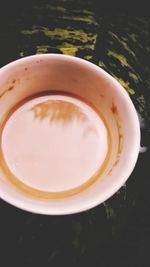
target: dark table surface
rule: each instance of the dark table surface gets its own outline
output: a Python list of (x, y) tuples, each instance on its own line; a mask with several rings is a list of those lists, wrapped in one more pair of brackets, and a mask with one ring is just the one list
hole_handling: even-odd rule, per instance
[(0, 266), (5, 267), (12, 265), (16, 267), (25, 266), (59, 266), (72, 267), (76, 266), (113, 267), (150, 267), (150, 179), (149, 175), (150, 141), (150, 24), (149, 16), (133, 16), (124, 14), (114, 15), (102, 11), (100, 6), (95, 6), (94, 1), (64, 0), (47, 1), (43, 0), (32, 4), (28, 2), (19, 2), (16, 8), (13, 2), (5, 1), (4, 7), (0, 11), (0, 67), (11, 61), (28, 55), (40, 53), (63, 53), (84, 58), (100, 66), (117, 79), (129, 93), (139, 115), (142, 137), (141, 145), (145, 147), (145, 152), (140, 154), (136, 167), (127, 183), (110, 199), (101, 205), (89, 211), (69, 216), (41, 216), (22, 211), (0, 200)]

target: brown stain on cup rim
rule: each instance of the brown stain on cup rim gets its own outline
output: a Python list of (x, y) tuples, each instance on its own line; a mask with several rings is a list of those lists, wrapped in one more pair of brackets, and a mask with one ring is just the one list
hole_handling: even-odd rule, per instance
[(113, 170), (115, 166), (116, 167), (120, 160), (121, 155), (123, 147), (123, 135), (122, 128), (119, 115), (118, 109), (116, 105), (115, 105), (113, 101), (111, 108), (110, 108), (112, 112), (114, 115), (115, 120), (117, 128), (118, 136), (118, 145), (116, 159), (111, 168), (109, 172), (108, 171), (108, 175), (112, 175), (111, 174)]
[(14, 89), (15, 83), (16, 83), (16, 79), (13, 79), (11, 83), (8, 85), (6, 87), (2, 93), (0, 93), (0, 99), (2, 97), (8, 92)]

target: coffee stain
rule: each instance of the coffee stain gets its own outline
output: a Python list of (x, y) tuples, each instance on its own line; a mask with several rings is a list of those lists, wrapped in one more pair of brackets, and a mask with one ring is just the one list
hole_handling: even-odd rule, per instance
[(118, 135), (119, 139), (118, 144), (118, 148), (117, 155), (119, 158), (120, 160), (120, 155), (122, 151), (123, 145), (123, 136), (121, 124), (120, 125), (119, 119), (120, 118), (116, 117), (116, 123), (118, 131)]
[(13, 79), (11, 83), (11, 84), (6, 86), (6, 90), (5, 88), (4, 91), (0, 93), (0, 99), (2, 97), (8, 92), (12, 90), (13, 90), (14, 87), (16, 82), (16, 79)]
[(14, 85), (10, 86), (9, 86), (7, 90), (7, 91), (11, 91), (14, 87)]
[(121, 125), (119, 116), (117, 107), (114, 103), (113, 101), (111, 108), (111, 110), (114, 115), (114, 116), (116, 123), (118, 135), (118, 144), (117, 153), (115, 161), (112, 166), (108, 173), (108, 175), (112, 175), (111, 174), (114, 168), (115, 167), (117, 166), (120, 160), (121, 152), (122, 154), (123, 144), (123, 134)]
[(117, 106), (113, 103), (111, 107), (111, 110), (112, 112), (117, 114), (118, 113)]
[(43, 121), (44, 119), (48, 119), (49, 123), (52, 124), (59, 123), (63, 125), (63, 126), (68, 124), (74, 121), (77, 121), (83, 124), (83, 123), (86, 124), (86, 127), (83, 133), (83, 138), (87, 138), (85, 137), (90, 133), (92, 133), (96, 135), (96, 131), (95, 127), (91, 126), (87, 118), (80, 108), (69, 103), (60, 101), (58, 100), (54, 100), (56, 101), (48, 101), (36, 105), (31, 109), (28, 111), (33, 111), (34, 115), (34, 119), (39, 119), (37, 120)]
[[(2, 137), (2, 132), (8, 117), (18, 108), (23, 104), (32, 98), (34, 98), (38, 96), (50, 94), (56, 94), (56, 91), (51, 91), (53, 92), (46, 92), (35, 94), (21, 101), (7, 113), (1, 122), (0, 129), (0, 169), (1, 171), (4, 175), (11, 183), (15, 188), (16, 190), (20, 191), (26, 195), (31, 197), (33, 198), (47, 200), (51, 199), (55, 199), (60, 200), (66, 198), (71, 197), (81, 192), (86, 190), (96, 182), (101, 177), (105, 170), (110, 159), (110, 157), (112, 149), (112, 139), (110, 130), (107, 125), (107, 123), (103, 115), (98, 112), (94, 106), (94, 110), (99, 114), (99, 115), (102, 119), (104, 123), (107, 130), (108, 142), (108, 149), (107, 154), (103, 162), (103, 163), (97, 171), (90, 179), (80, 186), (76, 187), (72, 189), (59, 192), (47, 192), (36, 189), (31, 187), (27, 185), (16, 177), (14, 175), (8, 167), (6, 163), (3, 155), (1, 143)], [(34, 111), (34, 115), (38, 117), (38, 118), (49, 117), (49, 112), (47, 112), (47, 108), (41, 111), (41, 106), (38, 111)], [(60, 119), (61, 121), (62, 117), (66, 120), (66, 116), (65, 115), (61, 116), (60, 114), (55, 114), (56, 118)], [(80, 99), (81, 100), (85, 101), (85, 100), (73, 94), (69, 94)], [(90, 102), (86, 104), (89, 104), (92, 108), (93, 106)], [(69, 95), (66, 93), (64, 92), (65, 95)], [(63, 93), (62, 91), (61, 94)]]
[(105, 97), (104, 94), (100, 94), (100, 97), (103, 98)]
[[(64, 102), (57, 100), (53, 101), (46, 101), (46, 102), (35, 105), (30, 111), (33, 111), (34, 115), (34, 118), (37, 119), (41, 120), (48, 119), (50, 123), (57, 121), (57, 122), (68, 123), (73, 120), (76, 116), (82, 122), (86, 122), (87, 120), (87, 118), (81, 109), (77, 108), (77, 106), (70, 105), (70, 103)], [(63, 107), (62, 105), (63, 102)]]
[(31, 187), (22, 182), (16, 177), (13, 174), (9, 169), (5, 163), (1, 149), (0, 150), (0, 170), (11, 183), (15, 188), (16, 190), (20, 191), (26, 195), (31, 197), (33, 198), (47, 200), (51, 199), (55, 199), (60, 200), (66, 198), (71, 197), (81, 192), (86, 190), (96, 182), (102, 175), (105, 170), (109, 160), (110, 156), (110, 149), (109, 149), (105, 159), (100, 169), (98, 170), (96, 174), (92, 176), (89, 180), (80, 186), (76, 187), (76, 188), (60, 192), (45, 192)]

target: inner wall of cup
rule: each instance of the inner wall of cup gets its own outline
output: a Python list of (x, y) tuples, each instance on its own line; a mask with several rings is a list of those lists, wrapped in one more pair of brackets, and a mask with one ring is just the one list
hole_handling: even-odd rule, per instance
[(118, 130), (116, 122), (119, 118), (116, 113), (116, 103), (110, 89), (111, 85), (108, 81), (106, 81), (96, 72), (92, 68), (85, 64), (75, 63), (69, 60), (63, 59), (57, 59), (53, 58), (49, 60), (45, 58), (40, 60), (34, 59), (27, 60), (26, 62), (18, 62), (18, 64), (10, 66), (7, 71), (3, 71), (3, 77), (0, 90), (0, 111), (1, 109), (0, 117), (0, 121), (8, 111), (19, 102), (27, 97), (28, 97), (37, 93), (55, 91), (55, 90), (73, 94), (79, 97), (84, 100), (95, 108), (104, 118), (107, 124), (110, 131), (112, 142), (112, 153), (110, 162), (106, 172), (108, 172), (108, 170), (112, 164), (116, 156), (118, 144)]
[[(6, 113), (19, 102), (25, 98), (40, 92), (52, 91), (57, 90), (68, 93), (74, 94), (78, 96), (94, 107), (105, 118), (111, 134), (112, 146), (110, 158), (102, 178), (103, 180), (107, 175), (111, 173), (118, 157), (118, 151), (119, 141), (118, 126), (120, 122), (119, 113), (117, 109), (117, 105), (111, 83), (109, 80), (102, 78), (104, 76), (87, 64), (81, 64), (78, 62), (73, 62), (72, 60), (60, 59), (45, 59), (38, 60), (34, 58), (21, 62), (9, 65), (8, 69), (3, 69), (1, 74), (0, 103), (0, 122)], [(1, 179), (2, 187), (5, 186), (5, 191), (12, 189), (10, 188), (6, 188), (5, 177), (1, 170)]]

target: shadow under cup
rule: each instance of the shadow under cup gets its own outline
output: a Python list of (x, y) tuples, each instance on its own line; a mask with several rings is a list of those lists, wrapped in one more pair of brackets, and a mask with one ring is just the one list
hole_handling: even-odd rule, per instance
[[(124, 183), (127, 179), (132, 171), (136, 162), (139, 151), (140, 143), (140, 132), (139, 123), (135, 109), (128, 95), (118, 82), (113, 79), (110, 75), (95, 65), (84, 60), (69, 56), (59, 55), (36, 55), (21, 59), (7, 65), (0, 70), (0, 168), (0, 196), (8, 202), (20, 208), (33, 212), (44, 214), (68, 214), (82, 211), (93, 207), (103, 202), (116, 192)], [(6, 160), (5, 152), (11, 147), (16, 151), (12, 153), (12, 158), (24, 142), (23, 135), (31, 128), (33, 124), (37, 125), (37, 117), (39, 119), (43, 135), (42, 139), (46, 140), (46, 120), (42, 121), (43, 116), (48, 116), (47, 124), (51, 125), (49, 136), (52, 136), (52, 120), (60, 123), (63, 119), (63, 128), (70, 127), (67, 132), (68, 136), (61, 130), (62, 125), (57, 127), (57, 136), (56, 143), (52, 142), (52, 138), (47, 139), (50, 143), (49, 145), (45, 143), (45, 149), (42, 145), (41, 139), (36, 139), (40, 131), (32, 135), (27, 147), (28, 154), (27, 158), (32, 170), (35, 163), (33, 159), (29, 160), (31, 146), (34, 151), (41, 145), (44, 157), (49, 150), (50, 152), (52, 147), (61, 146), (63, 151), (75, 152), (74, 157), (78, 159), (77, 165), (68, 160), (62, 161), (59, 153), (59, 161), (57, 157), (45, 165), (49, 174), (49, 179), (44, 180), (45, 174), (39, 183), (30, 183), (30, 179), (24, 180), (13, 172), (15, 163), (10, 166), (11, 159)], [(74, 143), (81, 140), (81, 136), (78, 131), (78, 125), (76, 122), (80, 118), (80, 127), (88, 124), (88, 128), (90, 133), (82, 135), (82, 142)], [(35, 117), (34, 123), (30, 120), (25, 125), (23, 117), (29, 107)], [(20, 117), (20, 135), (14, 132), (9, 132), (12, 126), (12, 122), (16, 120)], [(42, 174), (42, 169), (40, 169), (40, 158), (34, 170), (38, 175)], [(32, 146), (33, 140), (40, 140), (34, 148)], [(78, 165), (81, 170), (80, 176), (77, 171)], [(11, 142), (11, 146), (5, 145), (6, 141)], [(93, 135), (94, 140), (86, 139)], [(60, 178), (60, 174), (64, 172), (64, 177)], [(94, 135), (91, 129), (95, 129), (96, 134)], [(53, 151), (48, 156), (53, 157)], [(49, 173), (53, 166), (53, 173)], [(68, 149), (74, 144), (72, 150)], [(26, 170), (30, 169), (28, 164)], [(68, 148), (64, 149), (67, 143)], [(89, 145), (89, 150), (85, 147)], [(83, 152), (84, 162), (82, 157)], [(44, 159), (42, 164), (45, 164)]]

